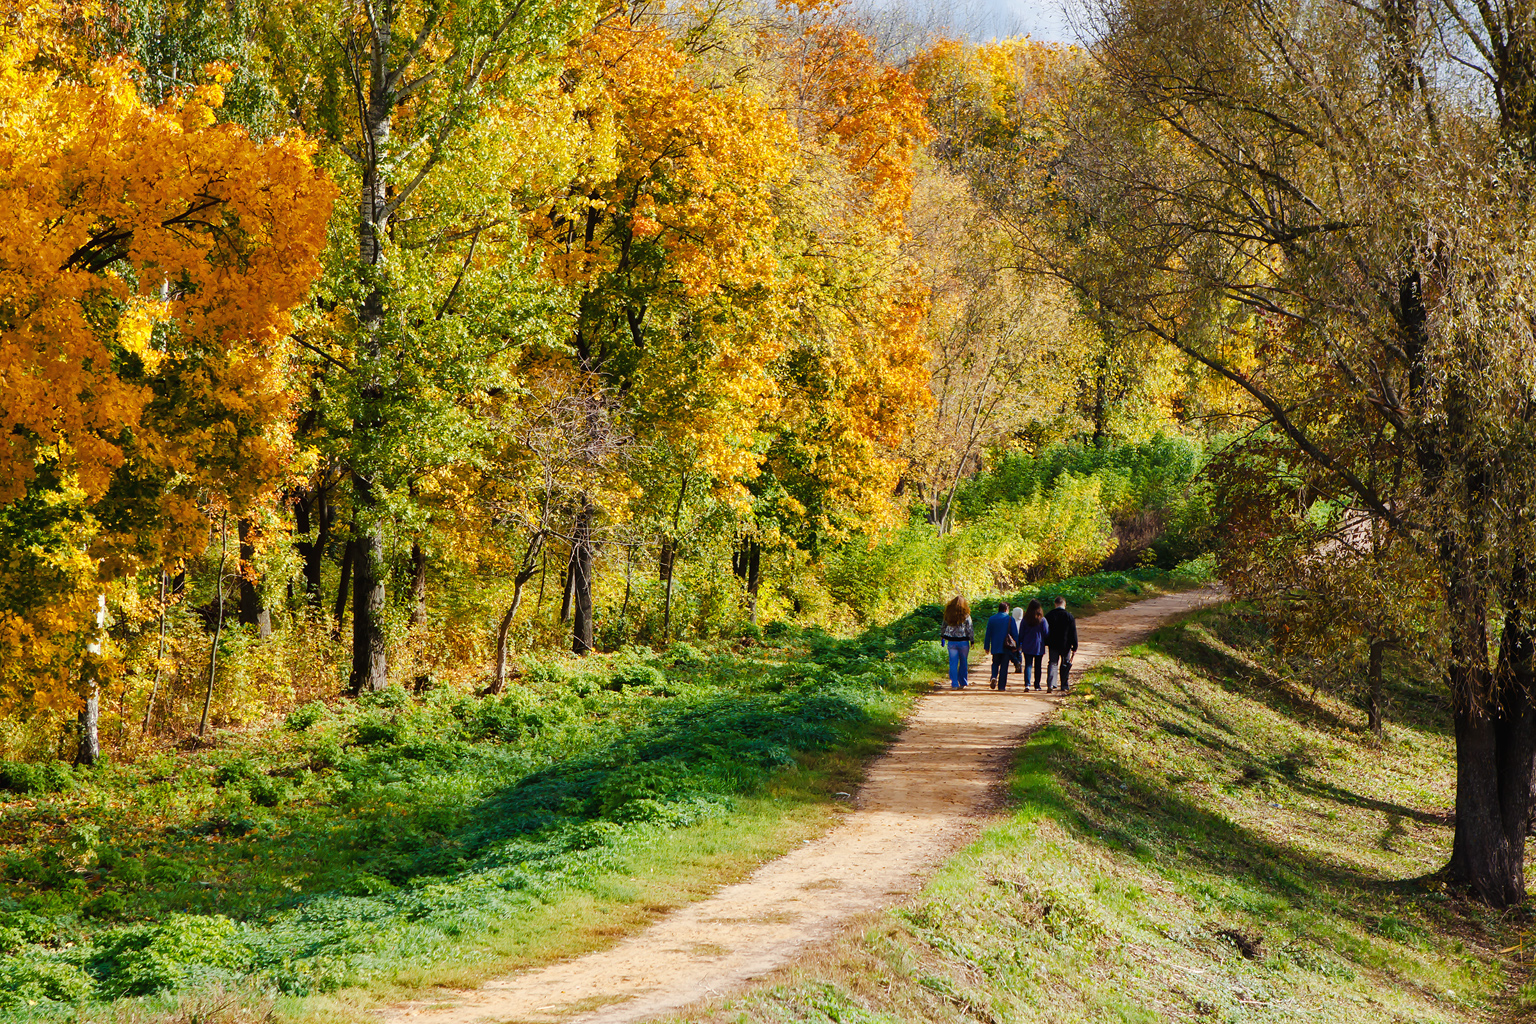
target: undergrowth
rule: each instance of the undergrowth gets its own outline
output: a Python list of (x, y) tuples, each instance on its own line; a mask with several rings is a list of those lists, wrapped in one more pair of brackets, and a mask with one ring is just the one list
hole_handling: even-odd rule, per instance
[(882, 916), (875, 926), (787, 973), (782, 982), (718, 1009), (712, 1019), (750, 1022), (1075, 1021), (1378, 1022), (1504, 1021), (1528, 1018), (1536, 988), (1511, 952), (1524, 914), (1500, 915), (1447, 890), (1438, 873), (1449, 855), (1455, 773), (1448, 704), (1439, 690), (1400, 664), (1386, 739), (1371, 738), (1362, 713), (1275, 657), (1261, 626), (1227, 608), (1160, 631), (1149, 644), (1092, 672), (1055, 721), (1021, 748), (1012, 781), (1015, 809), (943, 869), (915, 903)]
[[(796, 802), (828, 803), (898, 726), (913, 696), (941, 673), (936, 603), (848, 640), (779, 623), (707, 649), (679, 643), (660, 653), (631, 648), (613, 656), (532, 661), (502, 696), (476, 695), (446, 687), (415, 693), (396, 687), (363, 698), (306, 703), (266, 728), (223, 734), (211, 748), (166, 751), (136, 762), (80, 771), (58, 762), (0, 764), (0, 784), (13, 798), (0, 812), (0, 950), (0, 1014), (31, 1018), (65, 1018), (111, 1001), (120, 1013), (173, 1004), (178, 992), (248, 992), (288, 1013), (316, 994), (396, 984), (406, 974), (420, 987), (503, 954), (485, 937), (543, 907), (559, 907), (613, 888), (651, 850), (690, 830), (722, 828), (749, 805), (768, 825)], [(1156, 574), (1064, 581), (1061, 588), (1086, 602), (1152, 579)], [(714, 837), (726, 857), (746, 840)]]

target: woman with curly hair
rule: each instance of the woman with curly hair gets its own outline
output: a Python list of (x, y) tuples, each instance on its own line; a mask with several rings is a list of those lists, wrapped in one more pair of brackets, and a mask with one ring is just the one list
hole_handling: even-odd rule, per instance
[(940, 635), (941, 645), (948, 646), (951, 688), (958, 691), (968, 685), (968, 663), (970, 646), (974, 641), (974, 630), (968, 603), (962, 596), (956, 595), (946, 606)]

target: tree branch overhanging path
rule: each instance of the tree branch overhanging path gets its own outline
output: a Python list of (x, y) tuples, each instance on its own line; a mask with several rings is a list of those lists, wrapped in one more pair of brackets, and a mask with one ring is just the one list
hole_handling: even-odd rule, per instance
[[(851, 814), (829, 833), (765, 865), (747, 879), (673, 913), (645, 931), (592, 954), (489, 983), (452, 1004), (439, 997), (399, 1006), (385, 1018), (393, 1024), (468, 1024), (489, 1019), (540, 1020), (610, 1024), (648, 1020), (739, 989), (794, 960), (859, 916), (920, 890), (928, 877), (977, 829), (980, 813), (994, 805), (1009, 751), (1052, 713), (1059, 699), (1013, 690), (1001, 694), (976, 685), (981, 675), (973, 670), (973, 687), (957, 694), (944, 688), (923, 698), (893, 747), (870, 767)], [(1081, 672), (1114, 655), (1172, 618), (1220, 599), (1221, 591), (1209, 588), (1150, 599), (1082, 620), (1082, 644), (1073, 668)], [(594, 1005), (604, 1009), (571, 1015), (578, 1007)]]

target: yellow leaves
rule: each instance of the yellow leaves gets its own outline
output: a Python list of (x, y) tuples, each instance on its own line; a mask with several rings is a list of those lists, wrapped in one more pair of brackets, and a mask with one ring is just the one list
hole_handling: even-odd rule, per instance
[[(333, 192), (308, 163), (311, 147), (300, 138), (260, 147), (236, 127), (212, 123), (223, 89), (216, 83), (195, 90), (175, 109), (151, 111), (138, 102), (127, 68), (117, 61), (95, 64), (84, 82), (21, 67), (21, 62), (44, 47), (22, 27), (0, 29), (0, 135), (6, 158), (0, 162), (0, 185), (15, 199), (0, 210), (0, 296), (25, 315), (6, 322), (0, 332), (0, 375), (8, 400), (0, 415), (0, 501), (16, 497), (31, 476), (36, 451), (29, 437), (49, 443), (66, 436), (83, 484), (98, 496), (123, 458), (119, 440), (124, 427), (139, 425), (155, 388), (121, 375), (120, 355), (137, 355), (152, 378), (189, 352), (209, 353), (214, 363), (254, 355), (270, 362), (288, 325), (287, 310), (302, 299), (319, 265), (315, 262)], [(165, 350), (151, 343), (163, 335)]]
[[(28, 691), (58, 690), (77, 666), (69, 660), (89, 622), (80, 602), (145, 561), (193, 553), (203, 545), (206, 529), (194, 495), (215, 492), (243, 506), (276, 483), (288, 454), (288, 398), (283, 373), (290, 310), (304, 299), (314, 276), (335, 189), (311, 164), (312, 146), (299, 136), (260, 146), (234, 125), (215, 123), (229, 69), (208, 68), (211, 81), (154, 110), (141, 103), (124, 61), (80, 62), (51, 5), (19, 10), (13, 0), (0, 0), (0, 192), (0, 386), (0, 516), (33, 516), (22, 536), (40, 537), (19, 568), (0, 563), (0, 665), (25, 677)], [(95, 515), (104, 498), (109, 502), (111, 531), (101, 529)]]
[(128, 308), (119, 317), (117, 335), (118, 344), (127, 352), (140, 358), (147, 372), (153, 374), (158, 368), (165, 354), (154, 348), (152, 342), (155, 325), (170, 319), (170, 304), (136, 296), (130, 302)]

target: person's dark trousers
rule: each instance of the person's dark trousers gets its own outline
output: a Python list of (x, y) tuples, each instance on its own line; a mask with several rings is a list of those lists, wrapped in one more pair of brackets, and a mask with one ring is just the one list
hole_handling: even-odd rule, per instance
[[(1024, 685), (1027, 689), (1032, 676), (1034, 684), (1034, 689), (1039, 690), (1042, 667), (1043, 655), (1025, 655), (1023, 659), (1024, 665), (1022, 678)], [(1029, 672), (1032, 666), (1033, 672)]]
[(1006, 689), (1009, 663), (1013, 656), (1012, 652), (993, 652), (991, 668), (991, 681), (996, 684), (996, 688), (1000, 690)]
[(1021, 674), (1024, 670), (1023, 655), (1016, 649), (1009, 652), (1014, 670)]
[(1049, 663), (1048, 686), (1059, 677), (1060, 688), (1064, 692), (1069, 689), (1069, 675), (1071, 667), (1070, 652), (1052, 649), (1049, 653)]

